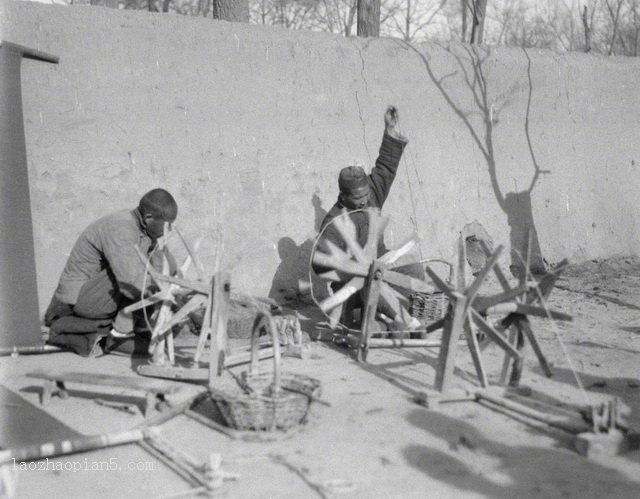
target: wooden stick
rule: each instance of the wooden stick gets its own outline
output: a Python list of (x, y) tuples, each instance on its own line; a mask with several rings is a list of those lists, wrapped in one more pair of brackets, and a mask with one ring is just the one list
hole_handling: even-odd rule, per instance
[(406, 348), (441, 347), (441, 340), (420, 339), (402, 338), (369, 338), (369, 348)]
[(8, 449), (0, 451), (0, 463), (5, 463), (15, 459), (15, 461), (26, 461), (64, 455), (116, 446), (124, 444), (138, 442), (149, 437), (158, 431), (157, 428), (149, 427), (151, 428), (137, 429), (115, 432), (92, 436), (85, 436), (72, 439), (55, 441), (12, 449)]
[(0, 356), (12, 355), (13, 356), (24, 354), (38, 354), (53, 353), (67, 351), (67, 349), (58, 346), (50, 345), (39, 345), (35, 346), (17, 346), (6, 348), (0, 348)]
[(560, 416), (556, 416), (542, 413), (533, 409), (509, 400), (492, 395), (483, 390), (476, 392), (476, 400), (479, 402), (486, 401), (497, 406), (501, 407), (526, 416), (532, 419), (540, 421), (549, 425), (571, 433), (581, 433), (590, 430), (588, 423), (578, 420), (572, 421)]
[(235, 430), (226, 426), (222, 425), (191, 409), (187, 409), (184, 414), (189, 417), (193, 419), (201, 424), (221, 433), (233, 440), (239, 439), (237, 434)]
[(172, 460), (149, 443), (145, 441), (141, 441), (137, 444), (149, 454), (163, 463), (192, 486), (201, 486), (195, 491), (205, 487), (200, 485), (200, 482), (188, 472), (181, 467), (177, 466)]

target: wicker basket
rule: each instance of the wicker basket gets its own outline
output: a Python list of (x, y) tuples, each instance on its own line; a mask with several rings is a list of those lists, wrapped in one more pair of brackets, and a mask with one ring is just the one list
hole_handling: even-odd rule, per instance
[[(426, 323), (437, 321), (445, 316), (449, 303), (449, 298), (442, 292), (438, 291), (433, 293), (429, 293), (415, 292), (410, 295), (410, 315)], [(434, 262), (442, 263), (448, 266), (449, 270), (449, 275), (446, 282), (451, 284), (453, 277), (453, 265), (446, 260), (433, 258), (420, 261), (421, 264), (428, 264)]]
[[(288, 429), (304, 422), (313, 397), (319, 394), (320, 382), (314, 378), (292, 373), (280, 372), (280, 350), (277, 331), (270, 313), (260, 312), (254, 323), (251, 340), (251, 362), (249, 372), (243, 372), (239, 381), (240, 387), (235, 390), (226, 389), (212, 392), (212, 396), (228, 425), (239, 430), (270, 431)], [(272, 335), (273, 342), (274, 360), (272, 373), (259, 371), (257, 350), (259, 331), (264, 324)]]

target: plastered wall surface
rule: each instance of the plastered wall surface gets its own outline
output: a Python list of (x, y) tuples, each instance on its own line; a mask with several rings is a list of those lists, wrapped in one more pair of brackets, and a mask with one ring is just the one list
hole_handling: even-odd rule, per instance
[(637, 200), (640, 189), (640, 60), (519, 49), (429, 45), (413, 47), (392, 39), (348, 39), (337, 36), (166, 15), (85, 7), (59, 7), (17, 2), (3, 2), (3, 38), (60, 56), (57, 67), (24, 60), (22, 73), (24, 117), (41, 310), (45, 308), (74, 240), (86, 225), (106, 212), (135, 205), (141, 194), (159, 185), (173, 192), (180, 206), (178, 224), (190, 240), (205, 236), (199, 253), (211, 268), (215, 260), (217, 233), (223, 234), (224, 264), (239, 289), (264, 295), (292, 294), (296, 279), (305, 273), (305, 256), (321, 219), (337, 198), (337, 171), (356, 162), (372, 167), (382, 135), (384, 110), (391, 102), (400, 109), (402, 130), (410, 141), (384, 212), (420, 232), (424, 254), (452, 258), (457, 236), (465, 224), (477, 220), (497, 243), (517, 247), (531, 230), (543, 256), (550, 262), (637, 253), (640, 246), (640, 213)]

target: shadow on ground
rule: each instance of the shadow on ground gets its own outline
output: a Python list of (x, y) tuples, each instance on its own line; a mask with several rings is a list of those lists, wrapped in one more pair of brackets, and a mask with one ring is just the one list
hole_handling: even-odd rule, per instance
[(462, 492), (471, 492), (494, 498), (537, 497), (607, 497), (626, 498), (637, 497), (639, 484), (615, 469), (583, 458), (567, 449), (551, 449), (529, 446), (508, 445), (490, 439), (469, 423), (439, 412), (417, 409), (410, 412), (407, 418), (409, 423), (429, 433), (431, 437), (446, 441), (447, 451), (418, 444), (407, 446), (402, 452), (407, 463), (437, 481), (448, 483)]

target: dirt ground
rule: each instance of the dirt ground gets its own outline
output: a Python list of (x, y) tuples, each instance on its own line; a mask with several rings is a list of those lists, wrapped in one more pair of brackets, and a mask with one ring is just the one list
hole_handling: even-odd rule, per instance
[[(346, 351), (329, 343), (312, 343), (312, 359), (284, 358), (284, 369), (315, 376), (322, 381), (322, 399), (331, 406), (313, 403), (307, 424), (292, 432), (259, 442), (233, 440), (181, 415), (160, 426), (163, 437), (201, 463), (212, 453), (222, 454), (223, 470), (239, 475), (236, 481), (226, 481), (215, 497), (260, 498), (341, 497), (346, 498), (397, 497), (594, 497), (640, 497), (640, 450), (607, 458), (585, 459), (574, 451), (571, 435), (524, 419), (511, 417), (473, 401), (449, 403), (433, 411), (413, 402), (416, 393), (433, 388), (438, 349), (381, 349), (370, 352), (367, 364), (357, 364)], [(615, 395), (623, 402), (626, 423), (640, 432), (640, 258), (623, 258), (583, 263), (570, 268), (559, 281), (548, 304), (574, 316), (572, 323), (533, 319), (533, 327), (555, 375), (545, 378), (532, 351), (527, 346), (522, 384), (533, 389), (529, 399), (561, 414), (569, 406), (596, 402)], [(122, 389), (110, 394), (93, 387), (71, 386), (71, 399), (54, 398), (43, 413), (38, 402), (40, 381), (25, 376), (36, 368), (130, 374), (141, 361), (111, 355), (89, 360), (67, 353), (1, 358), (3, 420), (17, 417), (23, 431), (8, 433), (4, 423), (3, 447), (15, 446), (19, 432), (23, 441), (42, 441), (75, 432), (93, 434), (126, 429), (142, 423), (139, 395)], [(17, 471), (17, 497), (171, 497), (191, 487), (179, 476), (134, 444), (50, 460), (48, 470)], [(474, 388), (473, 366), (467, 349), (463, 345), (458, 352), (456, 386)], [(482, 352), (493, 383), (497, 381), (503, 354), (491, 345)], [(301, 310), (305, 330), (309, 331), (320, 317), (311, 306)], [(183, 389), (172, 402), (196, 393), (202, 387), (181, 383)], [(77, 471), (54, 470), (56, 463), (81, 463)], [(114, 469), (92, 470), (101, 463), (110, 463)], [(578, 388), (572, 368), (585, 389)]]

